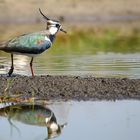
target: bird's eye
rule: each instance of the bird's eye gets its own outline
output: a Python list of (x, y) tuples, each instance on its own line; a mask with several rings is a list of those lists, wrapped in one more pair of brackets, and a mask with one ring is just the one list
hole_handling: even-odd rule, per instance
[(60, 28), (60, 24), (56, 24), (57, 29), (59, 26)]

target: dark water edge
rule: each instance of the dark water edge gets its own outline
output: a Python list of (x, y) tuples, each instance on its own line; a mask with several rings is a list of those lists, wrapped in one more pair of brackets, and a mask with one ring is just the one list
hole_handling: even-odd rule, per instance
[(91, 77), (70, 76), (51, 76), (47, 75), (49, 76), (37, 76), (33, 77), (23, 76), (7, 77), (1, 76), (0, 79), (0, 92), (1, 96), (4, 95), (10, 96), (17, 95), (22, 95), (21, 98), (35, 97), (41, 99), (47, 99), (51, 100), (55, 99), (60, 100), (58, 99), (65, 100), (106, 100), (127, 99), (140, 99), (140, 80), (138, 79), (116, 78), (97, 78), (90, 76)]

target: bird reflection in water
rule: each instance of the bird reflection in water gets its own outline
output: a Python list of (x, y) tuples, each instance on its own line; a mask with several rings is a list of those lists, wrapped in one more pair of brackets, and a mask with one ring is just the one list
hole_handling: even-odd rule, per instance
[(58, 124), (54, 113), (48, 108), (44, 107), (40, 105), (35, 105), (21, 104), (19, 105), (13, 105), (2, 108), (0, 108), (0, 116), (7, 117), (9, 122), (11, 126), (15, 128), (19, 131), (19, 130), (12, 122), (12, 120), (15, 120), (24, 123), (24, 124), (33, 125), (45, 127), (47, 127), (48, 136), (45, 140), (57, 137), (62, 133), (62, 129), (66, 126), (66, 123), (62, 125)]

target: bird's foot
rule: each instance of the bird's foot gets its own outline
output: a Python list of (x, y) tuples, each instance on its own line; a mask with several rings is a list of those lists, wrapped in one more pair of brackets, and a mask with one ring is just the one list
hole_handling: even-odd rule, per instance
[(9, 77), (10, 77), (13, 72), (14, 68), (12, 66), (8, 73)]

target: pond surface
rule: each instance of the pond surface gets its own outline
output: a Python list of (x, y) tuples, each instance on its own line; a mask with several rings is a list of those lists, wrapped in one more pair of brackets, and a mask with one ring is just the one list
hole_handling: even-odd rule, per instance
[[(87, 139), (106, 140), (133, 140), (131, 139), (139, 140), (140, 136), (139, 129), (140, 131), (140, 101), (130, 100), (126, 100), (122, 101), (117, 101), (113, 102), (109, 101), (79, 102), (52, 102), (51, 104), (47, 104), (41, 107), (41, 106), (26, 105), (26, 107), (22, 105), (16, 106), (11, 106), (8, 111), (8, 107), (1, 105), (0, 114), (0, 133), (0, 139), (5, 140), (27, 140), (25, 139), (32, 140), (47, 140), (49, 136), (49, 138), (54, 138), (58, 140), (76, 140), (78, 139), (83, 140)], [(48, 125), (52, 122), (57, 122), (56, 124), (61, 127), (61, 131), (55, 131), (55, 129), (51, 129), (54, 131), (49, 131), (51, 127)], [(49, 118), (50, 116), (52, 117), (49, 121), (49, 123), (45, 126), (43, 126), (43, 118)], [(55, 126), (51, 128), (56, 128)]]
[[(86, 76), (93, 75), (97, 77), (121, 77), (136, 78), (134, 79), (140, 78), (140, 53), (132, 53), (134, 54), (129, 53), (125, 54), (117, 53), (99, 53), (91, 55), (91, 54), (85, 55), (87, 54), (75, 55), (64, 55), (66, 54), (61, 55), (55, 54), (57, 55), (47, 55), (47, 51), (45, 53), (34, 59), (34, 69), (36, 74), (39, 75), (44, 75), (48, 74), (57, 75), (77, 75)], [(20, 56), (18, 55), (14, 57), (15, 70), (14, 73), (24, 75), (31, 75), (29, 64), (31, 59), (25, 56)], [(8, 73), (11, 63), (10, 59), (10, 55), (6, 55), (4, 54), (0, 56), (0, 74), (3, 74)]]

